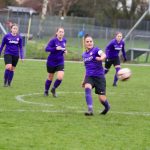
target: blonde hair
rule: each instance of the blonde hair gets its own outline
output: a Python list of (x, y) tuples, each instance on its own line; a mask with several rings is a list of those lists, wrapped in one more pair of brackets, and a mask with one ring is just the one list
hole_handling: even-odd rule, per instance
[(115, 38), (118, 34), (122, 34), (123, 33), (119, 31), (115, 33)]
[(58, 35), (56, 33), (60, 30), (58, 29), (63, 29), (64, 31), (64, 28), (62, 27), (58, 27), (56, 30), (55, 37)]
[(17, 26), (18, 28), (18, 24), (14, 23), (13, 23), (10, 28), (12, 29), (14, 26)]

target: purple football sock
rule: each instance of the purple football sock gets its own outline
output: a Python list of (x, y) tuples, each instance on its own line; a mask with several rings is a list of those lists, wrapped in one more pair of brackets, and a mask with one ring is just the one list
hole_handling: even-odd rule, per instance
[(101, 101), (102, 105), (103, 104), (105, 108), (100, 114), (104, 115), (107, 114), (108, 110), (109, 112), (110, 106), (107, 100), (104, 101)]
[(116, 73), (114, 77), (114, 81), (113, 83), (115, 86), (118, 80), (117, 73), (120, 69), (121, 68), (114, 68), (116, 69)]
[(54, 83), (53, 89), (54, 88), (55, 89), (61, 84), (62, 80), (60, 80), (56, 79)]
[(8, 78), (10, 71), (7, 69), (5, 69), (4, 76), (4, 83), (6, 84), (8, 82)]
[(10, 85), (14, 75), (14, 71), (10, 71), (9, 73), (8, 80), (8, 84)]
[(110, 108), (110, 104), (109, 106), (108, 100), (104, 100), (106, 101), (101, 101), (102, 105), (106, 108), (104, 109), (108, 111)]
[(88, 111), (93, 111), (93, 102), (91, 93), (91, 89), (89, 88), (85, 88), (85, 94), (86, 102), (88, 107)]
[(105, 67), (104, 73), (107, 74), (109, 70), (110, 69), (106, 69)]
[(49, 91), (50, 86), (52, 82), (51, 80), (46, 80), (45, 85), (45, 91)]

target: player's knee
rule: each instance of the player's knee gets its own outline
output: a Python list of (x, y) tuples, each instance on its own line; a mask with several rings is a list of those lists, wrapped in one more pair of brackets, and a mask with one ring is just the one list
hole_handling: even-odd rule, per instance
[(120, 68), (122, 67), (120, 65), (116, 65), (115, 68), (115, 69)]
[(58, 80), (63, 80), (64, 74), (64, 72), (58, 72), (57, 77)]
[(116, 73), (122, 68), (120, 66), (116, 66), (118, 67), (115, 67), (116, 71)]
[(57, 79), (59, 80), (63, 80), (63, 76), (58, 76)]
[(50, 73), (48, 75), (48, 80), (51, 80), (52, 82), (53, 78), (54, 75)]
[(11, 64), (7, 64), (5, 68), (8, 70), (12, 71), (12, 65)]
[(107, 99), (106, 96), (107, 95), (100, 95), (100, 97), (99, 97), (101, 101), (105, 101)]
[(85, 83), (84, 88), (87, 89), (92, 89), (92, 85), (88, 83)]

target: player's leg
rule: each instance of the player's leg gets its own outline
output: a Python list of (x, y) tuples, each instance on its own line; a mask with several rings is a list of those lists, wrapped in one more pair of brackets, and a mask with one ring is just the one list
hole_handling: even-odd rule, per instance
[(99, 114), (103, 114), (104, 115), (109, 111), (110, 107), (109, 103), (106, 96), (106, 81), (104, 77), (100, 77), (100, 78), (95, 79), (95, 93), (99, 95), (98, 96), (99, 100), (104, 107), (104, 110)]
[(10, 72), (10, 71), (12, 68), (12, 59), (11, 55), (4, 55), (5, 68), (4, 75), (4, 87), (7, 87), (8, 85), (8, 79)]
[(88, 109), (87, 113), (86, 111), (85, 114), (87, 116), (92, 116), (93, 114), (93, 106), (92, 91), (92, 87), (93, 83), (92, 82), (92, 78), (90, 77), (86, 77), (84, 83), (86, 84), (84, 85), (85, 91), (85, 96), (86, 102)]
[(58, 88), (62, 82), (64, 75), (64, 65), (59, 65), (61, 66), (56, 67), (55, 71), (57, 71), (57, 77), (51, 90), (53, 97), (57, 97), (56, 90), (56, 88)]
[(17, 65), (19, 58), (18, 56), (12, 56), (12, 66), (10, 70), (10, 72), (8, 78), (8, 86), (10, 86), (14, 76), (15, 69)]
[(105, 61), (105, 65), (104, 70), (106, 75), (108, 73), (110, 68), (112, 64), (111, 59), (110, 61), (107, 57)]
[(121, 68), (120, 63), (119, 57), (115, 59), (113, 64), (114, 66), (116, 71), (114, 77), (113, 86), (117, 86), (117, 82), (118, 80), (117, 74), (120, 69)]
[(100, 114), (104, 115), (109, 111), (110, 107), (109, 103), (107, 99), (106, 95), (99, 95), (99, 99), (101, 103), (104, 107), (104, 109), (101, 113), (100, 111)]
[(93, 114), (93, 106), (92, 93), (92, 88), (91, 84), (87, 83), (85, 85), (85, 94), (86, 102), (88, 109), (87, 113), (86, 111), (85, 114), (87, 116), (92, 116)]
[(113, 86), (117, 86), (117, 83), (118, 79), (117, 74), (121, 67), (122, 66), (119, 65), (115, 66), (115, 68), (116, 72), (114, 76)]
[(48, 66), (47, 67), (48, 76), (45, 82), (45, 87), (44, 96), (48, 96), (49, 91), (50, 87), (51, 84), (54, 76), (54, 67)]

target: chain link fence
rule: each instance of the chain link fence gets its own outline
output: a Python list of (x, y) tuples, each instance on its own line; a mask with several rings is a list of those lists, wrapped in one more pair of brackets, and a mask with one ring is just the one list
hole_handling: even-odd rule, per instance
[[(123, 30), (124, 26), (129, 26), (128, 21), (118, 20), (118, 28), (107, 27), (97, 26), (95, 24), (95, 19), (91, 18), (69, 17), (61, 18), (57, 16), (50, 16), (45, 19), (44, 22), (41, 22), (40, 17), (36, 15), (32, 16), (25, 14), (27, 15), (18, 15), (10, 17), (9, 16), (9, 21), (14, 22), (18, 24), (20, 29), (20, 33), (27, 34), (29, 21), (29, 17), (32, 17), (31, 25), (30, 34), (33, 37), (32, 40), (28, 41), (26, 47), (25, 46), (26, 52), (26, 56), (29, 58), (39, 58), (44, 59), (48, 56), (44, 53), (44, 48), (50, 38), (54, 36), (57, 28), (61, 26), (64, 27), (65, 31), (65, 35), (68, 40), (68, 46), (69, 54), (71, 54), (67, 56), (67, 59), (75, 60), (79, 60), (81, 59), (81, 55), (83, 51), (83, 46), (82, 39), (83, 38), (79, 37), (79, 32), (82, 31), (91, 35), (95, 40), (95, 44), (104, 49), (110, 39), (114, 38), (114, 36), (117, 31), (121, 31), (125, 36), (129, 30), (130, 29), (124, 29)], [(126, 49), (133, 47), (133, 43), (137, 43), (136, 42), (135, 36), (138, 35), (150, 36), (150, 21), (148, 22), (143, 22), (143, 20), (141, 24), (140, 24), (143, 28), (140, 30), (137, 28), (133, 31), (129, 37), (126, 42)], [(0, 17), (0, 21), (6, 29), (8, 32), (9, 28), (7, 26), (8, 16), (6, 15), (1, 15)], [(148, 48), (149, 46), (150, 41), (144, 42), (143, 43), (144, 39), (140, 38), (141, 44), (144, 48)], [(41, 31), (39, 35), (39, 30), (42, 25)], [(0, 31), (2, 37), (2, 32), (0, 29)], [(138, 44), (139, 42), (139, 38), (137, 42)], [(140, 45), (139, 43), (137, 46)]]

